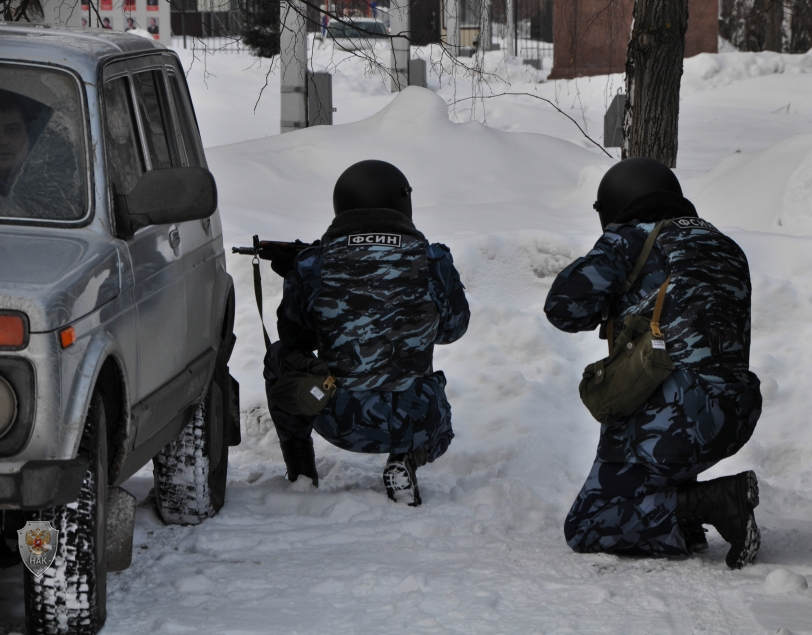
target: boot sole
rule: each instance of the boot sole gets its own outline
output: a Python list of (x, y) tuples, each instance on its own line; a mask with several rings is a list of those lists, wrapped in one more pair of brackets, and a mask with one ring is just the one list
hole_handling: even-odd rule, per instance
[[(387, 465), (384, 471), (383, 476), (384, 484), (388, 497), (395, 502), (405, 502), (411, 499), (407, 504), (414, 507), (421, 505), (422, 502), (416, 480), (405, 466), (397, 465)], [(405, 479), (410, 484), (406, 487), (403, 487), (397, 483), (401, 479)]]
[(747, 488), (747, 501), (752, 510), (759, 505), (760, 501), (758, 481), (757, 477), (754, 471), (746, 472)]
[(740, 483), (738, 488), (741, 502), (746, 504), (749, 512), (746, 524), (745, 538), (743, 544), (732, 546), (726, 557), (726, 563), (732, 569), (738, 569), (754, 561), (760, 547), (761, 535), (754, 516), (753, 509), (758, 506), (760, 500), (757, 475), (752, 470), (739, 474)]

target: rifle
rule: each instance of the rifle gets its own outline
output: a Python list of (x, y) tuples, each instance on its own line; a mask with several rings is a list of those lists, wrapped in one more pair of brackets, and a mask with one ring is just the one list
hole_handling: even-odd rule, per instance
[(304, 249), (312, 245), (298, 240), (294, 242), (274, 241), (260, 241), (257, 235), (253, 235), (253, 247), (232, 247), (232, 253), (253, 256), (254, 285), (255, 295), (262, 326), (266, 349), (270, 348), (271, 342), (264, 325), (262, 301), (261, 276), (259, 266), (260, 259), (271, 261), (271, 269), (282, 277), (292, 270), (296, 256)]

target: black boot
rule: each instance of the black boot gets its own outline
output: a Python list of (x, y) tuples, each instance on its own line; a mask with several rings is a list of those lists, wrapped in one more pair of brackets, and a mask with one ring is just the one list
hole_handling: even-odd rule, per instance
[(312, 437), (309, 436), (303, 439), (297, 438), (292, 438), (286, 441), (280, 441), (280, 445), (287, 470), (287, 476), (290, 481), (294, 482), (298, 479), (299, 475), (303, 475), (311, 479), (314, 486), (318, 487), (318, 475), (315, 462), (315, 455)]
[(727, 565), (734, 570), (754, 561), (760, 545), (760, 532), (756, 524), (753, 510), (759, 503), (758, 482), (754, 472), (748, 471), (735, 475), (698, 483), (693, 483), (681, 486), (678, 490), (677, 519), (680, 527), (690, 533), (703, 524), (713, 525), (721, 535), (731, 546), (726, 558)]
[(693, 553), (704, 553), (708, 548), (708, 542), (705, 534), (706, 530), (700, 524), (695, 526), (679, 526), (686, 543)]

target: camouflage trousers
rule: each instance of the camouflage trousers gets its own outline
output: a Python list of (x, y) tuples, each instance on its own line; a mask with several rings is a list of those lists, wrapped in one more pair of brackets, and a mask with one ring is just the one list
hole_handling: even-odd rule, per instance
[(659, 556), (679, 556), (690, 555), (691, 551), (679, 529), (676, 516), (677, 486), (695, 480), (697, 475), (711, 467), (714, 463), (701, 463), (693, 466), (638, 463), (621, 463), (596, 460), (565, 521), (565, 537), (568, 545), (577, 552), (586, 553), (601, 552), (628, 555)]
[[(425, 448), (430, 463), (445, 453), (454, 436), (451, 424), (451, 408), (445, 394), (446, 379), (442, 372), (436, 371), (424, 377), (418, 377), (406, 390), (397, 392), (377, 391), (352, 391), (339, 387), (334, 396), (320, 414), (315, 416), (292, 415), (275, 408), (269, 396), (269, 407), (280, 441), (308, 437), (313, 429), (331, 444), (346, 450), (362, 453), (403, 453), (420, 448)], [(267, 393), (280, 375), (281, 344), (276, 341), (266, 355), (263, 367)]]

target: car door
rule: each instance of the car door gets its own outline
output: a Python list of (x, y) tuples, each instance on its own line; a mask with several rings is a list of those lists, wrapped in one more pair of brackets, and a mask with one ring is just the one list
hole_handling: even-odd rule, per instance
[[(173, 418), (183, 405), (181, 391), (161, 391), (182, 373), (190, 362), (186, 344), (186, 289), (179, 229), (175, 224), (143, 227), (126, 241), (132, 265), (134, 295), (138, 324), (137, 404), (134, 409), (138, 418), (135, 446), (139, 446)], [(174, 137), (160, 56), (109, 64), (105, 69), (104, 93), (108, 163), (108, 182), (112, 193), (129, 193), (144, 171), (179, 165), (178, 150)]]
[[(217, 345), (218, 335), (215, 331), (219, 325), (219, 316), (215, 310), (215, 297), (217, 256), (222, 250), (222, 237), (217, 214), (207, 219), (180, 223), (178, 227), (183, 253), (187, 303), (190, 308), (187, 314), (187, 346), (193, 359)], [(193, 167), (207, 167), (183, 74), (173, 57), (164, 56), (168, 92), (171, 101), (180, 160), (182, 165)]]

